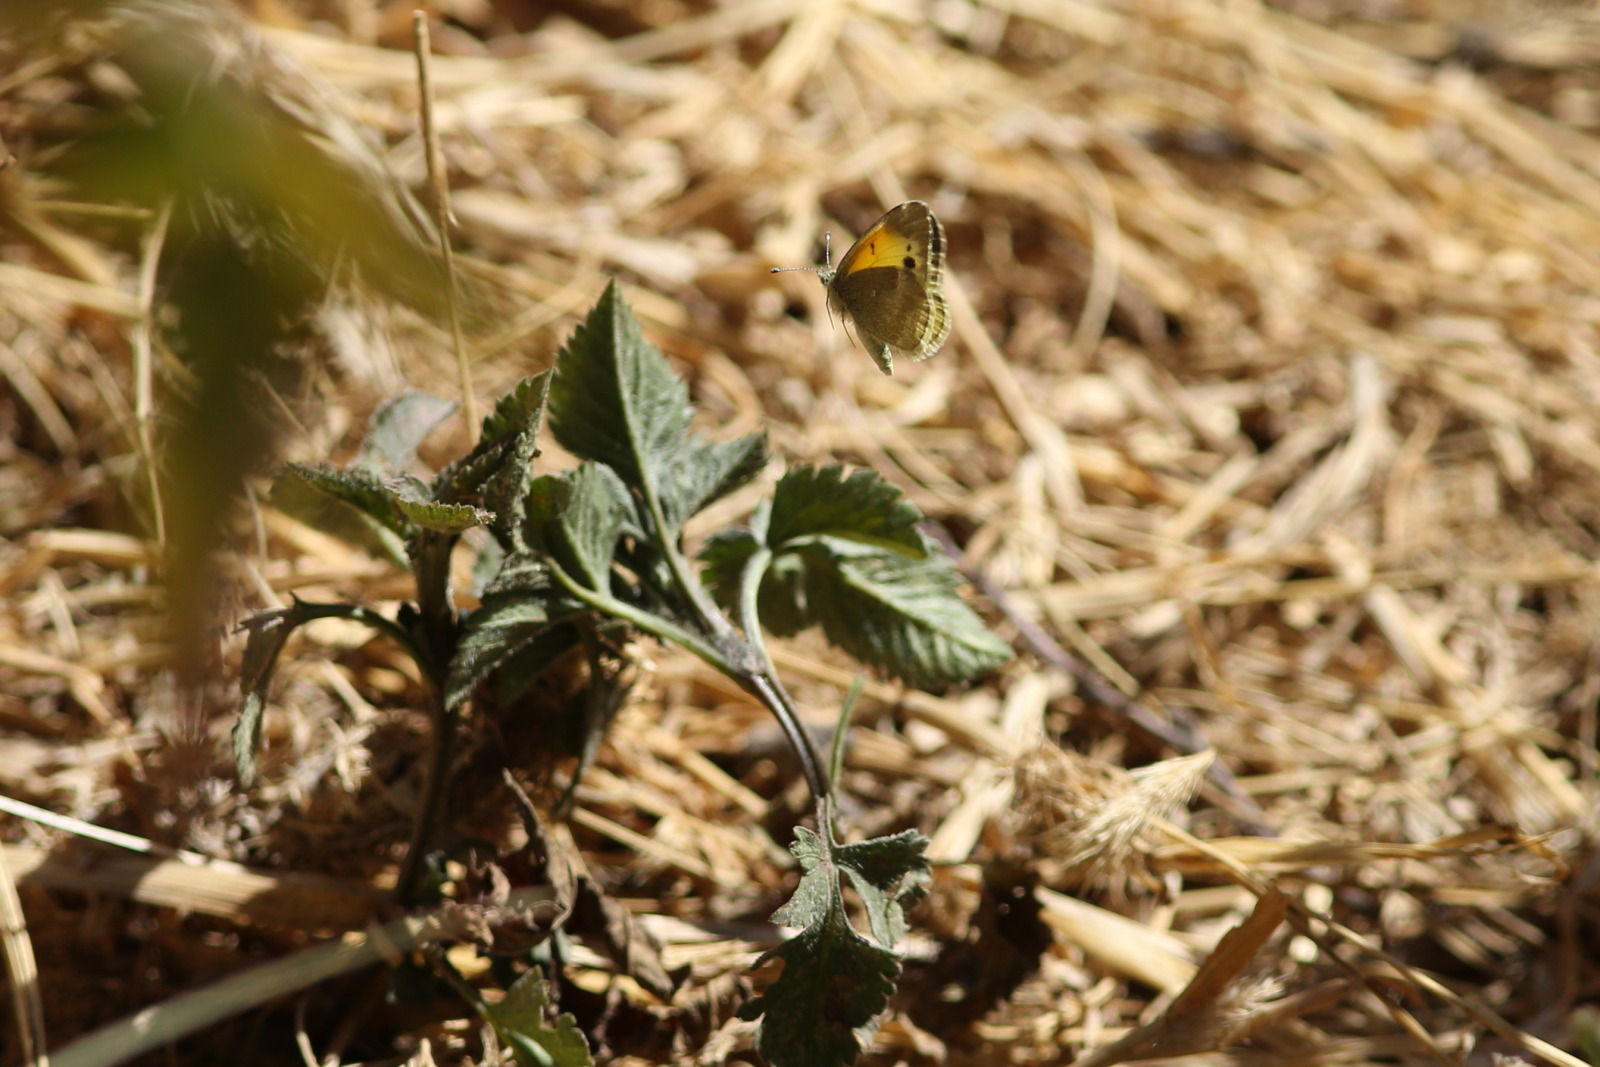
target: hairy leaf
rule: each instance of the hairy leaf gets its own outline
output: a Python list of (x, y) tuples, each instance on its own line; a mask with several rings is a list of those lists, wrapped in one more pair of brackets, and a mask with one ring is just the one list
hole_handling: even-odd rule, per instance
[[(800, 827), (792, 849), (804, 871), (793, 898), (773, 915), (773, 922), (802, 928), (798, 935), (762, 956), (755, 966), (782, 959), (783, 971), (761, 996), (745, 1004), (738, 1012), (743, 1019), (762, 1019), (757, 1049), (774, 1067), (839, 1067), (853, 1063), (879, 1014), (885, 1009), (900, 967), (892, 948), (895, 936), (904, 928), (903, 907), (911, 895), (902, 887), (919, 887), (927, 878), (926, 839), (912, 832), (847, 846)], [(858, 888), (865, 885), (873, 898), (865, 898), (879, 945), (865, 939), (848, 924), (839, 880), (842, 872)]]
[(445, 705), (452, 709), (459, 707), (490, 672), (518, 655), (548, 631), (553, 615), (562, 616), (570, 609), (544, 564), (531, 552), (506, 557), (498, 575), (485, 592), (480, 607), (464, 617), (464, 628), (450, 665), (445, 686)]
[(776, 551), (801, 538), (824, 535), (892, 549), (919, 558), (927, 553), (916, 525), (923, 517), (914, 505), (875, 472), (864, 468), (847, 473), (844, 467), (835, 465), (821, 468), (796, 467), (779, 480), (774, 495), (766, 541)]
[(661, 490), (663, 507), (669, 526), (675, 530), (707, 504), (747, 482), (764, 468), (768, 460), (767, 441), (764, 432), (721, 443), (707, 441), (692, 434), (682, 444), (678, 455), (663, 466)]
[(772, 1067), (845, 1067), (854, 1063), (870, 1033), (873, 1022), (886, 1007), (900, 969), (894, 955), (865, 940), (850, 927), (841, 907), (831, 908), (821, 922), (762, 956), (758, 964), (782, 959), (784, 970), (762, 995), (742, 1005), (738, 1015), (747, 1020), (762, 1018), (756, 1048)]
[(484, 418), (478, 449), (489, 449), (504, 446), (505, 454), (498, 468), (487, 475), (483, 490), (484, 503), (497, 513), (498, 521), (490, 527), (497, 538), (509, 548), (526, 547), (521, 540), (529, 487), (534, 479), (534, 460), (539, 455), (538, 437), (547, 404), (552, 372), (545, 371), (525, 379), (498, 402), (494, 411)]
[(359, 469), (342, 470), (326, 465), (291, 464), (287, 467), (305, 483), (327, 495), (350, 505), (386, 529), (402, 538), (409, 538), (414, 531), (385, 482), (370, 472)]
[(578, 327), (558, 357), (550, 400), (551, 429), (560, 443), (576, 455), (610, 465), (630, 486), (658, 486), (664, 465), (676, 457), (689, 430), (692, 413), (685, 383), (674, 375), (658, 351), (644, 341), (636, 321), (612, 281), (583, 325)]
[(986, 629), (981, 620), (956, 594), (960, 579), (949, 560), (936, 550), (919, 559), (827, 536), (809, 542), (797, 555), (804, 561), (802, 614), (821, 627), (830, 641), (862, 661), (916, 686), (934, 685), (967, 680), (1010, 659), (1010, 648)]
[(593, 1060), (587, 1044), (572, 1015), (563, 1012), (550, 1021), (550, 996), (542, 972), (535, 968), (514, 983), (500, 1002), (486, 1009), (491, 1021), (500, 1037), (512, 1049), (518, 1067), (592, 1067)]
[(424, 530), (453, 535), (474, 527), (485, 525), (495, 519), (492, 513), (468, 504), (439, 502), (432, 499), (430, 488), (410, 476), (402, 476), (390, 484), (389, 488), (398, 510), (415, 526)]
[(693, 412), (685, 383), (673, 373), (660, 351), (645, 342), (614, 281), (560, 354), (550, 396), (550, 423), (557, 440), (575, 455), (602, 463), (613, 469), (629, 487), (660, 503), (666, 525), (663, 536), (675, 538), (682, 522), (710, 500), (745, 482), (766, 462), (765, 436), (756, 435), (721, 444), (707, 442), (689, 432)]
[(907, 830), (895, 835), (837, 846), (836, 861), (846, 874), (865, 905), (874, 939), (886, 947), (894, 946), (907, 931), (905, 911), (924, 896), (930, 878), (924, 855), (929, 839), (914, 830)]
[(632, 511), (626, 490), (615, 473), (602, 463), (588, 462), (571, 471), (535, 479), (529, 494), (529, 525), (539, 543), (551, 554), (566, 572), (594, 590), (609, 591), (611, 567), (618, 537)]

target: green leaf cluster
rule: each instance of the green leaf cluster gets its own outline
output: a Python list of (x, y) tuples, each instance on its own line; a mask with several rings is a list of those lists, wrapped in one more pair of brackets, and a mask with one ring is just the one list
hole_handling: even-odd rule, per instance
[(832, 467), (795, 469), (779, 480), (772, 501), (758, 510), (749, 529), (727, 531), (713, 538), (702, 553), (708, 580), (721, 602), (735, 605), (751, 579), (751, 567), (761, 568), (758, 604), (761, 623), (778, 636), (788, 636), (812, 625), (820, 626), (830, 641), (863, 662), (914, 685), (931, 686), (966, 680), (1007, 661), (1011, 652), (955, 593), (961, 581), (949, 560), (918, 531), (919, 512), (875, 472)]
[[(842, 845), (833, 836), (828, 778), (765, 649), (766, 634), (785, 636), (813, 626), (864, 663), (915, 686), (965, 681), (1002, 663), (1010, 653), (960, 598), (958, 572), (920, 530), (921, 514), (897, 489), (872, 472), (832, 466), (788, 470), (745, 527), (720, 531), (693, 560), (683, 546), (684, 525), (709, 504), (754, 478), (768, 463), (763, 433), (719, 443), (697, 434), (687, 386), (649, 343), (613, 284), (558, 356), (554, 369), (528, 378), (499, 401), (470, 452), (432, 474), (417, 461), (418, 446), (451, 407), (413, 393), (382, 408), (356, 463), (346, 470), (297, 464), (280, 485), (279, 502), (409, 563), (417, 584), (416, 599), (391, 619), (355, 605), (301, 603), (251, 620), (244, 675), (245, 703), (233, 740), (241, 780), (251, 781), (272, 667), (297, 625), (330, 614), (359, 620), (397, 641), (415, 658), (432, 694), (436, 746), (447, 744), (454, 717), (488, 702), (514, 712), (551, 666), (580, 653), (588, 665), (589, 688), (575, 708), (584, 718), (579, 774), (627, 691), (621, 650), (628, 637), (643, 633), (691, 650), (765, 703), (784, 727), (819, 804), (819, 835), (803, 829), (794, 850), (806, 872), (793, 900), (774, 918), (801, 931), (769, 956), (784, 961), (783, 975), (746, 1010), (762, 1020), (761, 1052), (782, 1067), (848, 1063), (889, 996), (899, 966), (892, 950), (926, 873), (922, 838), (912, 833)], [(479, 606), (458, 612), (449, 585), (451, 553), (464, 538), (478, 551)], [(544, 422), (579, 464), (570, 470), (535, 472)], [(872, 937), (855, 932), (845, 913), (840, 878), (849, 881), (865, 907)], [(563, 1062), (561, 1049), (537, 1041), (517, 1047), (519, 1062)], [(305, 506), (309, 494), (342, 509), (337, 523)], [(412, 852), (430, 839), (428, 822), (418, 822)], [(444, 823), (436, 804), (424, 803), (421, 819)], [(440, 776), (451, 762), (441, 749), (434, 762)]]

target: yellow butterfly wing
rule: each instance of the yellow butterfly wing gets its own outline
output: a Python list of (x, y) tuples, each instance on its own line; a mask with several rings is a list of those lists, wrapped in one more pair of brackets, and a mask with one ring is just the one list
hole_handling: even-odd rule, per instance
[(945, 239), (941, 224), (926, 204), (914, 200), (891, 209), (845, 253), (828, 285), (829, 306), (854, 322), (863, 343), (885, 373), (891, 375), (894, 353), (916, 361), (933, 356), (947, 339), (950, 327), (949, 311), (942, 290)]

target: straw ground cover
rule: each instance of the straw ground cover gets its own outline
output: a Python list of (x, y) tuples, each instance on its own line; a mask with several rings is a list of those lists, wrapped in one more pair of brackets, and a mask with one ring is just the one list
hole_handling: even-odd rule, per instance
[[(937, 523), (970, 579), (971, 600), (1019, 655), (974, 686), (930, 692), (870, 680), (853, 708), (840, 821), (850, 839), (921, 830), (935, 865), (870, 1062), (1556, 1062), (1595, 1061), (1596, 472), (1600, 470), (1600, 99), (1588, 5), (1319, 4), (1200, 0), (903, 3), (566, 4), (559, 13), (508, 1), (438, 5), (431, 79), (464, 303), (459, 323), (480, 405), (548, 364), (612, 278), (690, 388), (703, 432), (725, 442), (765, 427), (780, 466), (714, 505), (690, 540), (746, 518), (786, 465), (846, 463), (878, 472)], [(246, 615), (291, 601), (351, 601), (388, 614), (416, 592), (392, 558), (327, 535), (268, 491), (283, 461), (347, 463), (378, 406), (409, 387), (458, 396), (450, 312), (437, 287), (408, 7), (275, 3), (239, 13), (192, 6), (7, 5), (0, 66), (4, 256), (0, 266), (0, 734), (8, 1063), (47, 1046), (59, 1063), (107, 1063), (135, 1046), (120, 1020), (220, 982), (247, 1006), (150, 1055), (190, 1062), (487, 1058), (460, 989), (387, 999), (394, 973), (497, 983), (473, 948), (483, 911), (397, 917), (383, 906), (403, 861), (429, 752), (421, 678), (394, 644), (333, 619), (303, 630), (286, 651), (267, 706), (260, 780), (240, 789), (228, 755)], [(460, 733), (448, 836), (512, 850), (537, 839), (635, 917), (632, 956), (576, 918), (560, 1002), (599, 1055), (620, 1063), (750, 1062), (754, 1027), (736, 1012), (775, 977), (749, 966), (782, 936), (767, 920), (798, 881), (785, 847), (810, 811), (780, 731), (745, 693), (693, 658), (641, 639), (626, 649), (627, 693), (565, 819), (551, 819), (576, 742), (541, 720), (469, 721)], [(815, 282), (766, 268), (808, 262), (824, 229), (840, 240), (913, 195), (945, 220), (955, 331), (942, 355), (885, 379), (827, 316)], [(805, 633), (771, 649), (808, 722), (830, 726), (858, 665)], [(538, 867), (514, 886), (482, 888), (541, 937), (554, 878)], [(470, 447), (463, 419), (447, 419), (422, 448), (436, 466)], [(551, 707), (573, 700), (582, 671), (546, 683)], [(506, 767), (546, 818), (525, 820)], [(547, 441), (543, 470), (571, 464)]]

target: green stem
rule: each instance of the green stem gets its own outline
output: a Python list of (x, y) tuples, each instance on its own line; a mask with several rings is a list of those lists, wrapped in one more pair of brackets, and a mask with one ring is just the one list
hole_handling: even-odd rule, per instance
[(733, 630), (731, 625), (714, 604), (691, 572), (675, 536), (670, 535), (663, 508), (652, 486), (647, 479), (642, 492), (656, 533), (655, 541), (668, 567), (677, 590), (694, 609), (706, 629), (715, 637), (724, 638), (732, 636)]
[(551, 560), (549, 564), (552, 575), (567, 592), (590, 608), (622, 620), (662, 641), (678, 645), (693, 653), (724, 674), (737, 679), (744, 671), (732, 662), (724, 653), (708, 641), (668, 620), (603, 593), (592, 590), (580, 584)]
[(414, 816), (406, 853), (392, 893), (392, 899), (404, 908), (412, 905), (421, 878), (426, 853), (443, 801), (449, 768), (453, 756), (455, 715), (443, 706), (442, 700), (435, 699), (429, 713), (432, 741), (427, 762), (422, 793)]
[[(745, 687), (763, 700), (774, 714), (796, 752), (814, 796), (819, 798), (831, 793), (831, 780), (823, 771), (814, 746), (795, 705), (784, 687), (766, 648), (759, 616), (759, 588), (773, 558), (771, 550), (764, 545), (757, 549), (746, 562), (741, 574), (739, 597), (739, 625), (744, 630), (746, 644), (755, 652), (760, 664), (759, 678), (752, 671)], [(752, 687), (752, 683), (770, 689), (770, 695)]]
[[(582, 585), (551, 561), (551, 574), (566, 591), (589, 607), (622, 620), (662, 641), (679, 645), (738, 683), (772, 712), (796, 753), (813, 795), (820, 798), (828, 793), (827, 778), (797, 710), (778, 680), (760, 638), (759, 625), (753, 628), (754, 639), (739, 640), (730, 628), (722, 640), (710, 641), (665, 619)], [(735, 662), (728, 652), (734, 649), (745, 651), (738, 659), (746, 662)]]

